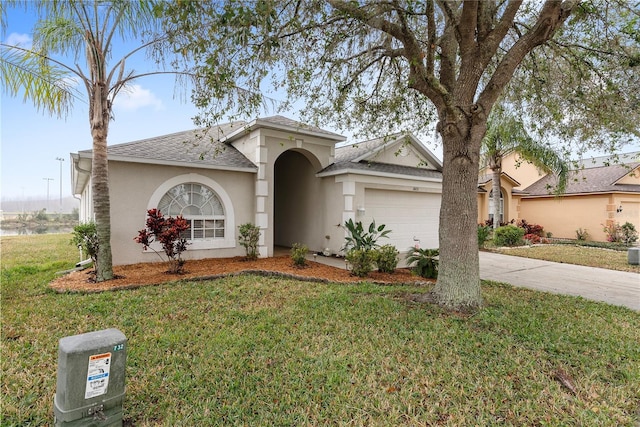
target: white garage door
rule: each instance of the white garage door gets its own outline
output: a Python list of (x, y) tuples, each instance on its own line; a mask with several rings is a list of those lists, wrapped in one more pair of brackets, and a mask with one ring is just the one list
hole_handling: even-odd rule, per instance
[(414, 245), (414, 238), (419, 239), (421, 248), (438, 248), (438, 234), (439, 212), (441, 200), (440, 194), (385, 190), (365, 189), (365, 213), (362, 218), (362, 223), (366, 228), (374, 218), (377, 225), (385, 224), (387, 229), (393, 230), (388, 235), (389, 239), (383, 238), (378, 241), (379, 244), (393, 244), (399, 251), (403, 252)]

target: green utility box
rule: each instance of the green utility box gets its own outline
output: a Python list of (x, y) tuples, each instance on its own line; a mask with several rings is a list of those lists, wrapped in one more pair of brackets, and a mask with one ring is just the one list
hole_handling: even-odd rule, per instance
[(56, 394), (54, 400), (55, 426), (82, 426), (101, 427), (122, 426), (122, 409), (125, 392), (126, 336), (116, 329), (108, 329), (62, 338), (59, 342), (59, 351)]

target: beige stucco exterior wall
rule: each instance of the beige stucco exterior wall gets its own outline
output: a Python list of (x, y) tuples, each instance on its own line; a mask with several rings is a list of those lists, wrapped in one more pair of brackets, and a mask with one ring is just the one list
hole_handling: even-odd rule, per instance
[(546, 174), (540, 171), (532, 164), (522, 159), (515, 153), (511, 153), (502, 159), (502, 171), (517, 180), (520, 184), (519, 189), (524, 189), (536, 182), (545, 176)]
[[(206, 177), (214, 181), (224, 188), (232, 203), (236, 226), (248, 222), (253, 222), (254, 200), (252, 196), (255, 177), (254, 173), (201, 169), (109, 161), (112, 233), (111, 240), (114, 265), (130, 264), (140, 262), (160, 262), (159, 256), (151, 251), (144, 252), (142, 246), (133, 240), (144, 227), (151, 197), (157, 189), (167, 181), (177, 176), (192, 174)], [(236, 243), (234, 248), (199, 250), (188, 249), (182, 256), (186, 259), (197, 259), (213, 257), (235, 256), (244, 255), (244, 248)], [(237, 230), (233, 231), (233, 239), (237, 239)]]
[[(622, 225), (627, 221), (635, 225), (636, 229), (640, 229), (640, 194), (621, 194), (580, 195), (557, 197), (522, 198), (520, 207), (522, 217), (531, 223), (537, 223), (543, 226), (545, 231), (553, 233), (553, 237), (564, 238), (576, 238), (576, 230), (580, 228), (587, 230), (591, 240), (600, 241), (606, 241), (606, 235), (603, 230), (603, 224), (610, 222), (616, 222)], [(621, 206), (622, 210), (618, 212)]]

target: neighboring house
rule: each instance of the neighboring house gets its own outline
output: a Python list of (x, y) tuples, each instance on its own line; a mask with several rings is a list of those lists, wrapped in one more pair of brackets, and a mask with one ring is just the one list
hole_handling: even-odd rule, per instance
[[(204, 137), (198, 136), (199, 131), (189, 131), (110, 146), (108, 150), (111, 208), (113, 261), (115, 265), (160, 260), (152, 251), (145, 251), (133, 239), (144, 226), (148, 209), (158, 208), (166, 215), (182, 215), (191, 223), (190, 236), (186, 259), (237, 256), (244, 255), (244, 249), (238, 242), (238, 227), (244, 223), (257, 224), (261, 230), (259, 252), (261, 257), (273, 256), (275, 246), (291, 247), (294, 242), (304, 244), (312, 251), (328, 250), (339, 254), (345, 238), (344, 222), (350, 218), (367, 225), (373, 220), (391, 230), (390, 238), (379, 242), (393, 244), (402, 252), (419, 241), (423, 247), (438, 247), (438, 221), (442, 187), (441, 162), (414, 136), (401, 134), (340, 147), (335, 146), (346, 141), (343, 136), (278, 116), (254, 120), (222, 125)], [(93, 216), (91, 200), (91, 149), (72, 154), (73, 192), (81, 198), (81, 220), (90, 220)]]
[(567, 238), (576, 238), (576, 231), (580, 228), (587, 230), (591, 239), (598, 241), (606, 241), (607, 237), (603, 229), (605, 225), (617, 223), (621, 225), (628, 221), (640, 231), (640, 162), (624, 165), (618, 164), (607, 166), (593, 167), (572, 171), (569, 177), (566, 191), (561, 198), (549, 193), (549, 186), (553, 185), (552, 177), (545, 177), (525, 189), (521, 200), (520, 211), (521, 217), (530, 222), (543, 225), (545, 230), (552, 233), (554, 237)]
[[(582, 162), (579, 169), (572, 171), (569, 176), (565, 193), (559, 197), (554, 194), (555, 178), (551, 175), (544, 175), (532, 165), (519, 159), (516, 154), (512, 154), (503, 160), (503, 173), (501, 179), (501, 184), (504, 200), (504, 221), (525, 219), (530, 223), (540, 224), (555, 237), (564, 238), (576, 238), (576, 232), (579, 228), (587, 230), (592, 240), (605, 241), (607, 236), (603, 230), (604, 225), (615, 223), (622, 224), (629, 221), (640, 231), (640, 163), (637, 154), (619, 156), (617, 161), (623, 161), (627, 164), (610, 164), (600, 157)], [(491, 190), (490, 177), (487, 184), (485, 176), (481, 171), (478, 196), (479, 210), (479, 223), (489, 218), (489, 203), (487, 199)]]

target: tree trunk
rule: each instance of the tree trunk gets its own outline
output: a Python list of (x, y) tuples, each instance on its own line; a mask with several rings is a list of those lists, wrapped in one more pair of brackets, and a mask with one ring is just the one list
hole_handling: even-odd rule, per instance
[(108, 128), (110, 116), (109, 102), (103, 85), (96, 83), (94, 95), (91, 100), (92, 102), (90, 115), (91, 131), (93, 139), (92, 176), (93, 205), (98, 241), (98, 249), (96, 271), (96, 281), (100, 282), (113, 279), (112, 256), (110, 241), (111, 230), (110, 223), (110, 202), (108, 172), (107, 141)]
[(497, 229), (500, 224), (500, 211), (501, 189), (500, 184), (501, 168), (497, 167), (492, 169), (492, 192), (491, 196), (493, 201), (493, 229)]
[(477, 197), (480, 143), (486, 129), (486, 123), (471, 126), (466, 117), (462, 117), (454, 124), (445, 125), (440, 131), (443, 139), (443, 184), (442, 201), (440, 213), (439, 242), (440, 255), (438, 279), (432, 295), (439, 305), (456, 310), (466, 310), (478, 308), (482, 303), (480, 287), (478, 245), (477, 240)]

